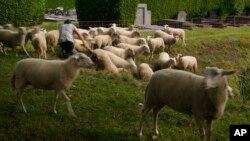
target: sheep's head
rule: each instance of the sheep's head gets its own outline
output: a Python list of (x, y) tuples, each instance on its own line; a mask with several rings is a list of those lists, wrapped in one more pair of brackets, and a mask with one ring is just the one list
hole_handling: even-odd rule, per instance
[(135, 53), (133, 49), (129, 48), (125, 50), (126, 52), (126, 58), (124, 59), (131, 58), (134, 60), (135, 58)]
[(18, 33), (22, 35), (25, 34), (26, 34), (26, 28), (24, 27), (19, 27), (18, 32)]
[(132, 32), (134, 38), (135, 37), (140, 37), (141, 35), (139, 31), (137, 30), (135, 30)]
[(80, 67), (88, 68), (96, 66), (95, 65), (95, 63), (86, 55), (82, 53), (78, 53), (74, 55), (70, 58), (73, 58), (75, 61), (77, 66)]
[(226, 87), (228, 86), (228, 85), (225, 77), (223, 76), (228, 75), (230, 75), (235, 73), (237, 71), (233, 70), (226, 70), (220, 69), (216, 67), (206, 67), (204, 72), (205, 78), (205, 89), (210, 89), (219, 87), (223, 82)]

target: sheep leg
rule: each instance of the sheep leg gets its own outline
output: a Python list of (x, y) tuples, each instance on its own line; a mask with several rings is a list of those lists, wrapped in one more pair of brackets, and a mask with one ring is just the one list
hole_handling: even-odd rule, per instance
[(207, 120), (207, 130), (206, 131), (207, 141), (210, 141), (211, 139), (212, 123), (212, 120)]
[(55, 96), (53, 102), (53, 110), (56, 115), (57, 113), (56, 106), (59, 95), (59, 93), (55, 93)]
[(201, 141), (205, 140), (204, 139), (205, 134), (204, 127), (204, 120), (198, 117), (195, 117), (195, 119), (197, 126), (199, 129)]
[(157, 122), (158, 115), (159, 111), (165, 106), (162, 104), (158, 105), (157, 106), (153, 108), (153, 138), (156, 136), (160, 135), (159, 134)]
[(27, 112), (27, 111), (23, 103), (22, 96), (23, 95), (20, 89), (18, 89), (16, 93), (18, 102), (22, 107), (23, 110), (26, 114)]
[(30, 56), (25, 48), (25, 46), (24, 45), (20, 46), (22, 47), (28, 57), (30, 57)]
[(63, 90), (62, 92), (61, 90), (60, 94), (64, 99), (67, 106), (68, 111), (70, 115), (70, 116), (75, 117), (76, 117), (76, 116), (72, 107), (70, 99)]
[(147, 108), (143, 108), (141, 114), (140, 120), (137, 131), (137, 135), (138, 137), (142, 137), (142, 126), (147, 114), (151, 109), (153, 107), (148, 108), (150, 107), (145, 107)]

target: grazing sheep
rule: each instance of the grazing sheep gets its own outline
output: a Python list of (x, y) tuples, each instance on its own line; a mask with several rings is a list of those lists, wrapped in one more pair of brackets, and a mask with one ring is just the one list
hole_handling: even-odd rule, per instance
[(95, 43), (97, 47), (98, 48), (102, 48), (106, 46), (111, 46), (113, 41), (114, 41), (117, 36), (113, 34), (114, 35), (99, 35), (95, 36), (94, 41), (95, 39)]
[(176, 38), (172, 35), (170, 35), (160, 30), (156, 30), (154, 36), (155, 37), (161, 37), (164, 41), (165, 45), (168, 45), (168, 52), (170, 52), (170, 47), (174, 44), (176, 43)]
[(18, 100), (21, 105), (24, 112), (27, 112), (22, 100), (22, 94), (23, 89), (25, 89), (27, 85), (31, 85), (36, 88), (44, 89), (49, 90), (55, 90), (55, 95), (53, 105), (53, 109), (54, 113), (57, 113), (56, 108), (56, 103), (59, 96), (63, 97), (66, 103), (69, 114), (74, 117), (76, 116), (72, 108), (71, 103), (69, 97), (65, 94), (66, 89), (69, 89), (73, 82), (79, 74), (81, 67), (89, 67), (94, 65), (91, 59), (84, 54), (79, 53), (72, 56), (65, 60), (47, 60), (31, 58), (21, 60), (16, 64), (11, 80), (12, 87), (16, 92)]
[(39, 58), (47, 59), (45, 58), (47, 58), (46, 54), (47, 46), (45, 36), (40, 33), (35, 34), (32, 38), (32, 43), (33, 47), (37, 52), (38, 50)]
[(93, 50), (92, 53), (91, 59), (96, 63), (97, 67), (97, 69), (105, 70), (112, 73), (117, 74), (120, 72), (124, 71), (124, 69), (122, 68), (117, 68), (116, 66), (111, 60), (107, 53), (104, 53), (103, 50), (99, 49), (95, 49), (97, 50)]
[(150, 36), (148, 36), (147, 39), (148, 45), (150, 49), (151, 54), (150, 57), (152, 59), (153, 59), (153, 55), (155, 50), (158, 49), (160, 49), (161, 47), (162, 51), (165, 51), (165, 44), (163, 38), (159, 37), (155, 38), (150, 38)]
[(134, 45), (147, 45), (146, 39), (142, 38), (132, 38), (122, 35), (115, 34), (113, 38), (114, 38), (113, 42), (117, 44), (122, 43), (124, 43)]
[(18, 32), (13, 31), (5, 29), (0, 29), (0, 41), (3, 45), (3, 47), (2, 48), (4, 53), (6, 54), (5, 49), (4, 51), (4, 47), (8, 47), (13, 49), (14, 51), (17, 46), (21, 46), (22, 48), (25, 52), (27, 56), (30, 56), (26, 50), (25, 47), (25, 40), (26, 28), (24, 27), (19, 27)]
[(53, 30), (49, 31), (46, 35), (46, 39), (47, 45), (49, 47), (50, 46), (53, 53), (55, 53), (54, 47), (58, 45), (59, 33), (59, 31), (57, 30)]
[(164, 25), (164, 31), (169, 34), (175, 36), (173, 37), (177, 37), (181, 39), (182, 40), (182, 44), (185, 46), (186, 45), (185, 40), (185, 33), (184, 29), (176, 28), (172, 28), (167, 25)]
[(161, 69), (172, 68), (172, 65), (173, 67), (176, 63), (176, 62), (175, 58), (170, 58), (168, 53), (164, 52), (161, 52), (159, 56), (159, 62), (158, 60)]
[(161, 70), (154, 73), (149, 82), (146, 88), (145, 93), (145, 99), (137, 132), (137, 134), (140, 138), (142, 135), (142, 126), (148, 112), (153, 108), (153, 129), (154, 137), (159, 134), (157, 127), (157, 122), (158, 112), (166, 105), (171, 108), (179, 112), (185, 113), (190, 115), (194, 115), (196, 122), (200, 132), (200, 137), (202, 141), (203, 141), (205, 135), (203, 122), (204, 123), (205, 119), (207, 122), (207, 134), (207, 140), (210, 141), (211, 134), (212, 120), (215, 120), (219, 118), (223, 115), (226, 104), (228, 97), (228, 84), (225, 75), (230, 75), (236, 72), (233, 70), (226, 70), (220, 69), (216, 67), (206, 67), (204, 72), (204, 76), (200, 76), (192, 73), (180, 70), (168, 69)]
[(115, 46), (108, 46), (104, 47), (104, 49), (105, 50), (109, 51), (122, 58), (125, 59), (132, 57), (133, 59), (135, 57), (135, 53), (133, 49), (129, 48), (126, 49), (114, 47)]
[(181, 54), (177, 54), (176, 61), (176, 65), (174, 66), (178, 69), (189, 70), (195, 72), (196, 72), (197, 68), (197, 59), (195, 57), (191, 56), (184, 56)]
[(35, 27), (28, 30), (26, 34), (25, 41), (25, 47), (26, 45), (30, 39), (31, 41), (33, 37), (33, 36), (38, 33), (44, 36), (45, 37), (47, 33), (48, 32), (44, 29), (37, 26), (35, 26)]
[(140, 36), (140, 32), (137, 30), (129, 31), (119, 28), (118, 28), (116, 33), (120, 35), (123, 35), (131, 38), (135, 38)]
[(119, 48), (128, 49), (129, 48), (134, 50), (136, 58), (137, 57), (138, 57), (143, 54), (146, 53), (146, 54), (150, 54), (150, 50), (148, 46), (146, 45), (140, 45), (142, 46), (128, 44), (126, 43), (120, 43), (116, 46)]
[(153, 71), (147, 63), (141, 63), (138, 68), (138, 75), (140, 79), (145, 80), (149, 80), (153, 74)]
[(5, 24), (3, 25), (4, 26), (0, 25), (0, 29), (5, 29), (12, 30), (13, 29), (13, 25), (11, 24)]

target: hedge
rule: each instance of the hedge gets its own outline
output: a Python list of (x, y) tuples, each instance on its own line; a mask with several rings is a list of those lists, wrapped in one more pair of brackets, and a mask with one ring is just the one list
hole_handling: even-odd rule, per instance
[(55, 8), (60, 6), (64, 8), (65, 10), (70, 9), (75, 7), (75, 0), (46, 0), (46, 8), (50, 8), (55, 9)]
[(85, 28), (91, 26), (107, 26), (111, 23), (116, 23), (120, 24), (125, 25), (133, 24), (136, 16), (137, 7), (138, 3), (138, 0), (76, 0), (76, 4), (75, 6), (77, 13), (78, 21), (80, 21), (79, 24), (82, 28)]
[(175, 18), (178, 11), (183, 11), (187, 12), (189, 18), (190, 17), (203, 17), (207, 16), (208, 12), (211, 10), (217, 11), (219, 15), (219, 16), (238, 15), (242, 13), (244, 9), (248, 8), (249, 10), (250, 6), (250, 0), (140, 0), (140, 3), (145, 3), (148, 5), (148, 9), (152, 11), (152, 19), (156, 20), (158, 19), (171, 18)]
[(44, 19), (45, 4), (45, 0), (1, 0), (0, 3), (0, 24), (11, 23), (17, 26), (24, 25), (32, 25), (40, 23), (42, 23)]

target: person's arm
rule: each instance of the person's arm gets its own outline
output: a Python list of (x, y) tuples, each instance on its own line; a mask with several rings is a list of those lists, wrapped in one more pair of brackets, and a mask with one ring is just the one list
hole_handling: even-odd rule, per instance
[(90, 50), (91, 50), (87, 45), (87, 44), (83, 37), (79, 32), (77, 29), (77, 28), (73, 31), (76, 33), (80, 40), (82, 40), (83, 44), (84, 47)]

